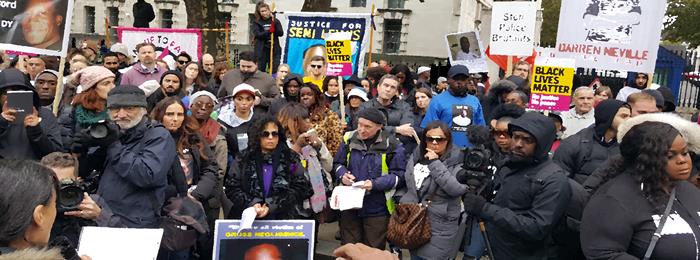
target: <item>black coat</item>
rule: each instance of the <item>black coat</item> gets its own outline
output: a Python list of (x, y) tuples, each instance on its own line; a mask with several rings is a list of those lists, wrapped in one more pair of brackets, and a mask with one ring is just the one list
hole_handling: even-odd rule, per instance
[(138, 2), (133, 5), (134, 22), (133, 25), (134, 27), (145, 28), (149, 28), (149, 23), (155, 19), (155, 14), (152, 5), (144, 1), (142, 2)]
[(597, 140), (595, 133), (594, 126), (590, 126), (575, 134), (561, 141), (561, 143), (552, 160), (556, 163), (569, 174), (569, 178), (571, 178), (582, 184), (584, 183), (587, 178), (609, 158), (620, 153), (618, 143), (614, 142), (606, 146)]

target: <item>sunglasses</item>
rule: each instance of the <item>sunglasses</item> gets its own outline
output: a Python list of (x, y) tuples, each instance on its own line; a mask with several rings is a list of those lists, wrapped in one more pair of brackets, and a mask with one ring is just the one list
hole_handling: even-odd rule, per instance
[(322, 65), (309, 65), (313, 68), (319, 69), (323, 67)]
[(448, 141), (446, 137), (436, 136), (429, 136), (425, 138), (428, 143), (434, 143), (432, 142), (441, 143)]
[(178, 63), (183, 65), (189, 61), (182, 60), (178, 60)]
[(201, 102), (198, 102), (194, 103), (194, 107), (195, 106), (199, 108), (209, 109), (214, 107), (214, 105), (210, 103), (207, 103), (205, 104)]
[(271, 138), (275, 138), (279, 136), (279, 132), (275, 131), (269, 132), (271, 131), (263, 131), (261, 137), (266, 138), (264, 137)]
[(501, 136), (505, 137), (509, 137), (508, 131), (502, 131), (492, 130), (491, 132), (494, 137), (501, 137)]

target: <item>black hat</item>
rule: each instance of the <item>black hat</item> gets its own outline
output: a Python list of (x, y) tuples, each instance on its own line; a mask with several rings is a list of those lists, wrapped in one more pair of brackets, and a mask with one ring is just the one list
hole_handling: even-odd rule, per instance
[(455, 65), (450, 68), (448, 72), (448, 77), (453, 79), (457, 76), (462, 74), (468, 77), (470, 75), (469, 70), (466, 66), (462, 65)]
[(34, 105), (37, 109), (41, 106), (41, 102), (39, 97), (26, 74), (23, 73), (17, 69), (13, 68), (9, 68), (1, 71), (0, 74), (0, 91), (7, 89), (19, 89), (32, 91), (34, 93), (33, 97), (33, 101)]
[(365, 119), (381, 125), (385, 125), (386, 120), (384, 114), (377, 109), (375, 108), (367, 108), (360, 111), (357, 116), (359, 118), (363, 118)]
[(107, 103), (107, 108), (130, 107), (142, 107), (147, 108), (147, 103), (145, 94), (140, 88), (133, 86), (122, 86), (124, 85), (113, 88), (108, 94)]

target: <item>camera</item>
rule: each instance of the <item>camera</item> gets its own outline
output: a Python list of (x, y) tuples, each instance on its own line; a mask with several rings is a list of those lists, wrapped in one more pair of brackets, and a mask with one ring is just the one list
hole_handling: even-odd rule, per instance
[(108, 135), (109, 131), (108, 126), (108, 122), (105, 120), (101, 120), (96, 123), (91, 125), (87, 128), (87, 134), (91, 137), (95, 139), (100, 139), (104, 138)]
[(78, 210), (78, 207), (84, 198), (84, 193), (86, 189), (85, 183), (82, 182), (82, 181), (70, 179), (63, 179), (60, 181), (58, 194), (57, 207), (59, 212), (65, 212)]
[(462, 168), (456, 175), (456, 178), (459, 183), (467, 185), (469, 188), (470, 192), (477, 194), (487, 181), (490, 180), (493, 175), (493, 171), (490, 166), (492, 165), (491, 156), (491, 152), (482, 145), (479, 145), (465, 150)]

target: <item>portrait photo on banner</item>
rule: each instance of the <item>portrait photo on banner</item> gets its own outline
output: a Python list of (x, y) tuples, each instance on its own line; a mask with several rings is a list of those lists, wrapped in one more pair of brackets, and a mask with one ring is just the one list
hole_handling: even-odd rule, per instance
[(448, 57), (451, 64), (455, 65), (458, 64), (467, 66), (471, 73), (480, 72), (488, 72), (487, 64), (483, 50), (483, 45), (480, 40), (479, 35), (475, 32), (459, 32), (461, 33), (446, 34), (445, 39), (447, 46)]
[(0, 47), (17, 51), (32, 53), (58, 56), (64, 54), (67, 50), (67, 44), (71, 21), (72, 11), (73, 0), (18, 0), (16, 1), (0, 1), (0, 40), (1, 38)]

